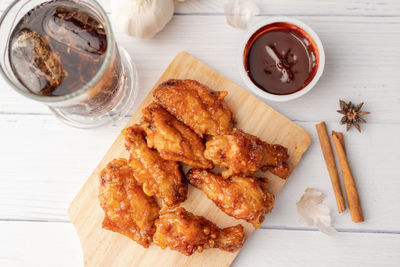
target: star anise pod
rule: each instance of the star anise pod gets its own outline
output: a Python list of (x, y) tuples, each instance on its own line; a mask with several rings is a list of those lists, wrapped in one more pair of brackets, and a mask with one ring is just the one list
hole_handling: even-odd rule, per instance
[(349, 104), (342, 100), (339, 100), (340, 108), (337, 112), (344, 115), (341, 120), (341, 124), (346, 124), (346, 126), (347, 132), (351, 127), (353, 124), (360, 133), (361, 131), (359, 123), (360, 122), (366, 123), (365, 119), (361, 118), (361, 116), (365, 115), (370, 114), (370, 112), (362, 112), (361, 109), (364, 103), (363, 102), (357, 105), (354, 105), (350, 100)]

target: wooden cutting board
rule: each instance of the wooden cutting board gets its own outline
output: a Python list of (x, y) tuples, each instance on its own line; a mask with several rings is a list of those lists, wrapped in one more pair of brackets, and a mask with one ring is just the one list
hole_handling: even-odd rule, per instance
[[(99, 184), (98, 176), (102, 168), (114, 158), (123, 157), (127, 158), (128, 154), (124, 148), (124, 137), (120, 134), (71, 204), (68, 212), (70, 219), (75, 226), (82, 243), (83, 253), (85, 266), (106, 267), (115, 266), (122, 267), (129, 266), (162, 267), (194, 266), (229, 266), (239, 252), (231, 253), (222, 251), (218, 249), (209, 249), (201, 253), (196, 253), (189, 257), (168, 249), (164, 250), (154, 245), (146, 249), (124, 236), (110, 231), (104, 230), (101, 226), (104, 214), (99, 204), (98, 195)], [(273, 109), (208, 66), (186, 52), (179, 53), (155, 85), (172, 78), (181, 79), (194, 79), (206, 85), (215, 90), (225, 90), (229, 92), (226, 101), (233, 110), (238, 122), (237, 126), (252, 134), (256, 135), (267, 142), (280, 144), (288, 148), (290, 170), (294, 169), (309, 146), (311, 138), (307, 132)], [(221, 211), (200, 191), (189, 185), (188, 198), (183, 205), (187, 209), (197, 215), (201, 215), (214, 222), (220, 227), (226, 227), (240, 223), (245, 227), (246, 239), (254, 230), (252, 225), (242, 220), (234, 219)], [(262, 175), (270, 178), (270, 191), (276, 196), (286, 181), (268, 172)], [(128, 127), (141, 119), (141, 110), (152, 101), (152, 90), (128, 123)]]

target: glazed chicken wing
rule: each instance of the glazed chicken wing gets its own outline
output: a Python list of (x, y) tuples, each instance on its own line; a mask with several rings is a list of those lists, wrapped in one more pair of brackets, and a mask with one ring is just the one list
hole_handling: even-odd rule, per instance
[(161, 200), (164, 208), (177, 206), (180, 203), (186, 199), (188, 186), (186, 182), (183, 179), (177, 162), (166, 160), (160, 157), (159, 153), (155, 150), (148, 148), (144, 135), (144, 131), (138, 126), (136, 125), (123, 130), (126, 141), (125, 145), (130, 154), (130, 164), (133, 170), (136, 180), (143, 185), (143, 190), (149, 197), (154, 195)]
[(156, 232), (154, 236), (154, 243), (164, 249), (167, 247), (189, 256), (197, 251), (201, 252), (205, 249), (212, 248), (217, 248), (231, 252), (242, 247), (244, 239), (244, 233), (243, 226), (239, 224), (238, 225), (222, 229), (219, 228), (213, 223), (201, 216), (196, 216), (182, 208), (178, 208), (178, 209), (161, 214), (158, 220), (156, 220)]
[(285, 161), (288, 159), (287, 148), (279, 145), (271, 145), (261, 140), (257, 137), (247, 133), (239, 129), (234, 129), (231, 134), (214, 136), (211, 140), (206, 143), (206, 149), (204, 153), (204, 156), (215, 164), (228, 169), (222, 173), (223, 178), (227, 178), (233, 175), (240, 174), (250, 175), (261, 169), (264, 171), (268, 170), (282, 178), (287, 178), (290, 173), (288, 165)]
[(146, 138), (148, 146), (157, 150), (162, 158), (168, 160), (179, 161), (193, 167), (208, 169), (214, 168), (211, 161), (204, 158), (204, 154), (205, 146), (203, 142), (195, 132), (179, 121), (161, 106), (155, 103), (152, 103), (143, 110), (143, 120), (142, 118), (141, 126), (146, 133)]
[(145, 247), (149, 247), (155, 230), (154, 222), (159, 214), (159, 208), (154, 198), (148, 196), (143, 192), (142, 188), (136, 181), (133, 176), (133, 172), (126, 159), (116, 159), (111, 162), (101, 171), (100, 178), (100, 185), (99, 198), (101, 206), (105, 213), (105, 218), (103, 222), (103, 228), (125, 235)]
[(220, 176), (212, 173), (206, 170), (196, 169), (192, 169), (188, 172), (187, 177), (192, 185), (201, 190), (223, 211), (227, 214), (238, 219), (243, 219), (251, 223), (257, 228), (259, 228), (264, 219), (266, 213), (270, 212), (272, 210), (274, 203), (274, 196), (267, 190), (264, 191), (258, 182), (258, 180), (248, 177), (233, 176), (228, 179), (224, 179)]
[(225, 102), (224, 99), (227, 94), (225, 91), (214, 91), (194, 80), (177, 80), (171, 79), (159, 85), (155, 90), (153, 95), (157, 102), (163, 106), (167, 110), (179, 120), (191, 128), (201, 137), (204, 135), (210, 135), (227, 134), (231, 131), (234, 120), (232, 112)]

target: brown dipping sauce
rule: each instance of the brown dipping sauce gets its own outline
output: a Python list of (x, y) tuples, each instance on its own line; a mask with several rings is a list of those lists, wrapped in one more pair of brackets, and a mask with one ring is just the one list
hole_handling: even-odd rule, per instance
[(281, 22), (266, 25), (258, 30), (251, 36), (246, 45), (244, 53), (244, 66), (252, 82), (261, 89), (269, 93), (277, 95), (286, 95), (294, 93), (306, 87), (316, 74), (319, 62), (319, 58), (317, 46), (310, 36), (302, 29), (292, 24)]

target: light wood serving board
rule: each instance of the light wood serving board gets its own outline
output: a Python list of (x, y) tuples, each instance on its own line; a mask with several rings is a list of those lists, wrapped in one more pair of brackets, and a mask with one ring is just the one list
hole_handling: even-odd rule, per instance
[[(102, 229), (103, 211), (100, 207), (98, 197), (99, 182), (98, 175), (108, 162), (115, 158), (129, 156), (124, 147), (124, 137), (120, 134), (71, 204), (68, 213), (70, 218), (76, 229), (82, 243), (83, 253), (85, 266), (99, 267), (104, 266), (108, 267), (115, 266), (122, 267), (129, 266), (162, 267), (199, 266), (229, 266), (238, 253), (225, 252), (218, 249), (208, 249), (201, 253), (196, 253), (189, 257), (168, 249), (163, 250), (153, 244), (147, 250), (123, 235)], [(233, 111), (237, 119), (237, 127), (257, 136), (270, 143), (280, 144), (288, 148), (290, 170), (294, 169), (309, 146), (311, 139), (307, 132), (273, 109), (208, 66), (186, 52), (179, 53), (155, 85), (172, 78), (197, 80), (215, 90), (225, 90), (229, 92), (226, 101)], [(254, 230), (252, 225), (242, 220), (235, 219), (220, 211), (201, 191), (189, 186), (188, 198), (183, 205), (187, 209), (197, 215), (201, 215), (214, 222), (220, 227), (226, 227), (240, 223), (245, 227), (246, 239)], [(262, 175), (269, 177), (270, 183), (270, 190), (274, 195), (278, 194), (286, 181), (268, 172)], [(152, 101), (152, 90), (142, 103), (127, 125), (131, 125), (139, 121), (141, 117), (141, 110)]]

